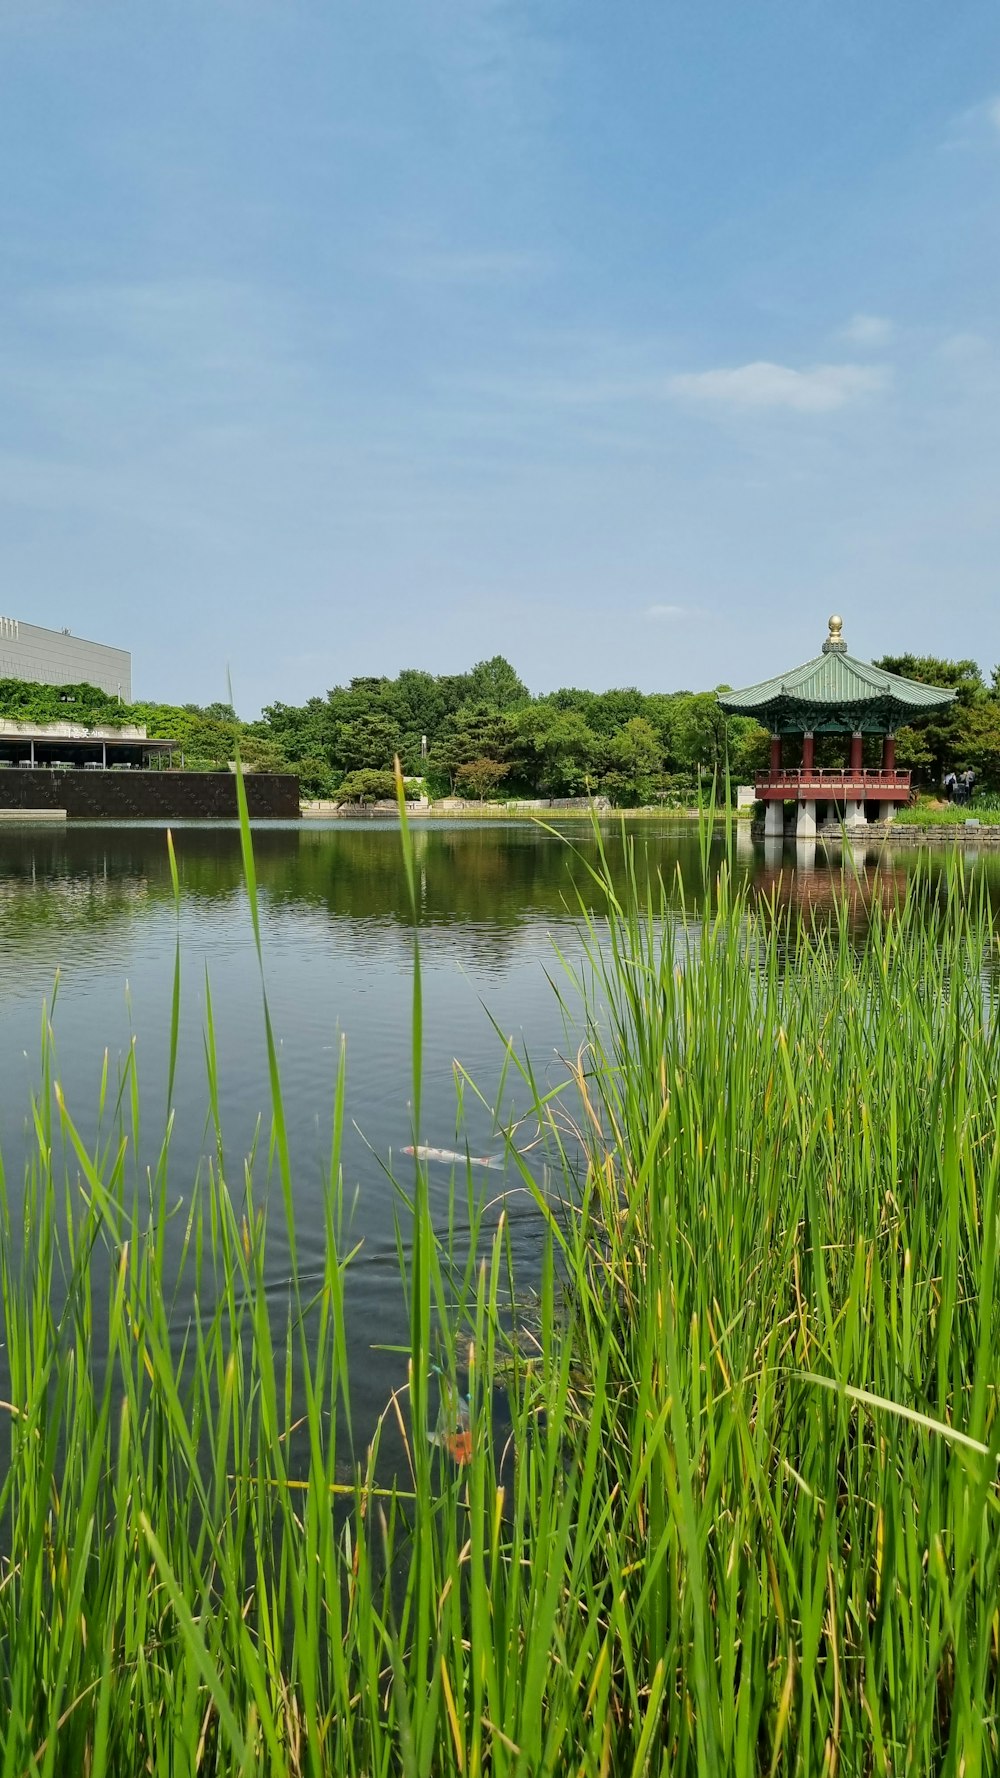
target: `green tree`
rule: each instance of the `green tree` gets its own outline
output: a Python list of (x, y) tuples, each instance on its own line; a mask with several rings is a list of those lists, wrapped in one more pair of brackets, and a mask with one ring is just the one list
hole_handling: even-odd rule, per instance
[(730, 717), (727, 724), (727, 743), (730, 781), (733, 786), (743, 783), (753, 783), (756, 773), (765, 769), (769, 761), (770, 736), (768, 731), (752, 718)]
[(490, 659), (479, 662), (473, 667), (469, 678), (468, 701), (495, 713), (511, 711), (521, 708), (530, 702), (530, 693), (512, 666), (503, 656), (498, 654)]
[(314, 695), (302, 706), (290, 706), (279, 702), (265, 707), (260, 722), (254, 728), (277, 743), (288, 758), (313, 757), (322, 756), (330, 765), (333, 728), (329, 700)]
[(511, 765), (486, 756), (459, 765), (456, 774), (456, 788), (483, 801), (490, 796), (510, 774)]
[(930, 656), (903, 655), (885, 656), (873, 664), (885, 670), (919, 682), (955, 689), (957, 695), (955, 703), (947, 709), (917, 718), (898, 732), (896, 753), (898, 765), (911, 769), (916, 783), (937, 788), (949, 768), (960, 769), (974, 762), (966, 756), (970, 712), (988, 697), (978, 664), (969, 659), (953, 661)]
[(364, 804), (393, 799), (396, 794), (394, 772), (370, 770), (358, 770), (347, 774), (338, 786), (335, 794), (341, 802), (355, 802)]
[(422, 670), (404, 669), (386, 694), (385, 702), (398, 725), (400, 733), (400, 754), (405, 770), (415, 772), (421, 769), (421, 745), (424, 735), (430, 744), (467, 696), (469, 676), (434, 676)]
[(970, 767), (975, 771), (979, 787), (992, 790), (1000, 789), (1000, 700), (991, 695), (976, 702), (967, 713), (962, 738), (962, 749), (958, 762), (960, 770)]
[(401, 730), (392, 717), (379, 709), (359, 714), (355, 719), (339, 724), (333, 746), (334, 763), (345, 771), (378, 770), (390, 770), (394, 759), (401, 747)]
[(251, 733), (244, 733), (239, 739), (239, 751), (242, 762), (250, 769), (260, 772), (280, 773), (289, 770), (289, 764), (282, 749), (273, 741)]
[(549, 704), (535, 703), (517, 714), (517, 758), (531, 787), (540, 795), (555, 797), (578, 796), (586, 791), (598, 751), (598, 739), (581, 716), (571, 711), (561, 711)]
[(689, 768), (722, 774), (727, 752), (727, 724), (725, 715), (718, 704), (717, 692), (679, 694), (673, 730), (673, 741), (678, 763)]
[(508, 713), (499, 713), (487, 707), (466, 703), (446, 720), (428, 754), (427, 765), (428, 776), (434, 789), (456, 791), (460, 768), (479, 759), (489, 758), (506, 765), (510, 764), (516, 731), (514, 719)]
[(634, 716), (627, 721), (618, 733), (613, 735), (606, 747), (606, 767), (600, 781), (600, 788), (619, 806), (633, 806), (651, 802), (662, 776), (662, 752), (656, 731), (646, 717)]

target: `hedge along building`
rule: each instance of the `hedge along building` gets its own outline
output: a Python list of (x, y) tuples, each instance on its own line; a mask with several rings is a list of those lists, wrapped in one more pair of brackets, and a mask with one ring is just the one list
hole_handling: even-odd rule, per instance
[[(816, 834), (818, 814), (853, 828), (866, 825), (868, 808), (877, 803), (879, 820), (891, 821), (897, 806), (910, 798), (910, 772), (895, 768), (895, 732), (901, 725), (950, 705), (957, 694), (952, 690), (920, 683), (879, 669), (850, 655), (842, 636), (842, 618), (830, 616), (828, 637), (819, 656), (786, 673), (742, 690), (717, 694), (721, 708), (728, 714), (752, 717), (771, 730), (770, 768), (756, 775), (757, 798), (765, 803), (765, 837), (783, 835), (786, 802), (796, 802), (796, 838), (809, 839)], [(849, 736), (848, 756), (843, 767), (821, 768), (814, 765), (814, 737), (835, 734)], [(863, 766), (864, 736), (879, 735), (883, 738), (881, 766), (873, 769)], [(800, 764), (785, 764), (785, 741), (790, 737), (801, 738)]]

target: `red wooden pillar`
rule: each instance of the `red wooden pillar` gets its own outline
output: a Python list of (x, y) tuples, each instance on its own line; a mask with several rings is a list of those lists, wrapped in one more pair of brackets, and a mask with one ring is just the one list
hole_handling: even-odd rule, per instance
[(860, 773), (863, 768), (863, 734), (856, 731), (851, 735), (850, 758), (849, 764), (851, 773)]
[(771, 736), (770, 755), (770, 770), (772, 774), (780, 772), (782, 768), (782, 743), (780, 735), (776, 734)]
[(812, 731), (806, 731), (803, 736), (802, 763), (802, 769), (804, 773), (811, 773), (814, 765), (814, 735)]
[(895, 771), (895, 735), (886, 733), (883, 740), (882, 767), (884, 771)]

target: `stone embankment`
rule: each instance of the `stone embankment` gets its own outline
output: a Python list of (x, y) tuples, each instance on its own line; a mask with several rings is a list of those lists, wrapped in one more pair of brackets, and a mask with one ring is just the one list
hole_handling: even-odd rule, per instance
[[(488, 803), (456, 798), (447, 798), (431, 803), (426, 799), (406, 803), (409, 818), (432, 817), (504, 817), (543, 812), (588, 813), (592, 808), (603, 814), (611, 812), (611, 803), (605, 798), (584, 798), (540, 799)], [(301, 812), (304, 817), (323, 818), (339, 818), (391, 816), (397, 813), (396, 801), (385, 800), (363, 805), (356, 803), (339, 803), (333, 800), (314, 800), (301, 803)]]
[(974, 845), (1000, 845), (1000, 824), (982, 824), (971, 820), (963, 823), (941, 823), (872, 825), (868, 830), (869, 836), (887, 839), (899, 845), (951, 844), (960, 843)]
[[(872, 823), (847, 829), (830, 824), (816, 830), (815, 840), (821, 842), (841, 842), (846, 838), (853, 843), (889, 842), (895, 846), (912, 846), (941, 845), (1000, 846), (1000, 824), (981, 824), (971, 820), (961, 823), (948, 822), (915, 824), (899, 823)], [(753, 839), (761, 841), (765, 839), (763, 824), (755, 823), (752, 829)], [(783, 837), (784, 843), (793, 844), (796, 839), (795, 828), (787, 827)]]

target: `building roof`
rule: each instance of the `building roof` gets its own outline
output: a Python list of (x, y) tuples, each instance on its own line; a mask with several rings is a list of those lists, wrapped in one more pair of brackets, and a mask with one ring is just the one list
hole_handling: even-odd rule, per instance
[(0, 722), (0, 763), (5, 765), (33, 753), (40, 763), (83, 763), (105, 760), (122, 763), (142, 757), (167, 756), (181, 749), (181, 743), (175, 739), (163, 737), (147, 738), (145, 725), (101, 726), (87, 727), (81, 724), (68, 722), (34, 723), (2, 718)]
[(945, 708), (956, 698), (956, 691), (911, 680), (868, 664), (849, 654), (842, 639), (842, 619), (833, 615), (829, 621), (829, 634), (820, 655), (784, 674), (740, 690), (718, 694), (719, 706), (729, 714), (754, 717), (777, 732), (839, 732), (853, 729), (890, 731), (912, 718)]
[[(148, 741), (146, 725), (88, 725), (67, 720), (39, 723), (11, 718), (0, 718), (0, 738), (61, 739), (102, 742), (142, 743), (157, 746), (159, 741)], [(175, 745), (170, 740), (166, 745)]]

